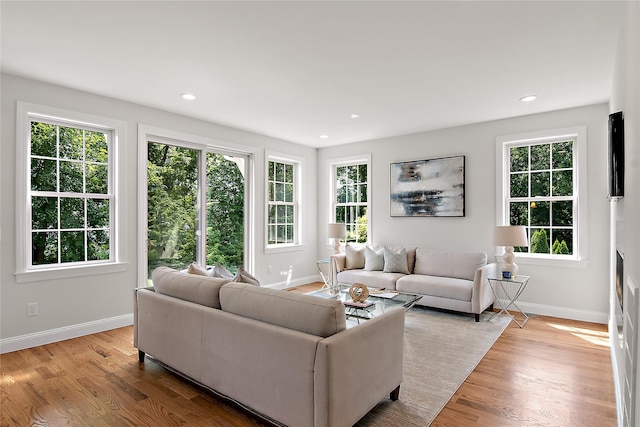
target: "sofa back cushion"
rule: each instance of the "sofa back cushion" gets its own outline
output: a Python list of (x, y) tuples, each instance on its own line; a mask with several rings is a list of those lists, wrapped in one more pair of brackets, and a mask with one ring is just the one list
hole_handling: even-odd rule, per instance
[(343, 303), (334, 299), (326, 299), (319, 297), (269, 288), (262, 288), (242, 283), (234, 282), (224, 286), (220, 291), (220, 301), (222, 310), (245, 317), (323, 337), (327, 337), (346, 329), (346, 317)]
[(426, 275), (474, 280), (476, 270), (481, 267), (487, 264), (487, 257), (486, 253), (480, 252), (462, 252), (428, 251), (417, 247), (414, 274), (419, 274)]
[(156, 292), (162, 294), (203, 305), (215, 308), (220, 309), (219, 291), (221, 287), (229, 282), (225, 279), (199, 275), (195, 274), (190, 274), (185, 271), (177, 271), (168, 267), (158, 267), (152, 273), (152, 280)]
[(365, 264), (365, 245), (351, 244), (347, 242), (345, 246), (345, 269), (360, 269), (364, 268)]

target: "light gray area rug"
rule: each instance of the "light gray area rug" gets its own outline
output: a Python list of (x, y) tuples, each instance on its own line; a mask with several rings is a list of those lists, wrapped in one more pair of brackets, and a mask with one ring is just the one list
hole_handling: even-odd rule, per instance
[(389, 427), (428, 426), (434, 419), (500, 336), (510, 321), (510, 317), (503, 315), (489, 321), (493, 313), (482, 313), (479, 324), (475, 322), (472, 316), (442, 312), (421, 307), (414, 307), (406, 314), (405, 323), (404, 380), (400, 389), (400, 399), (394, 403), (388, 399), (380, 403), (355, 425), (359, 427), (372, 426)]

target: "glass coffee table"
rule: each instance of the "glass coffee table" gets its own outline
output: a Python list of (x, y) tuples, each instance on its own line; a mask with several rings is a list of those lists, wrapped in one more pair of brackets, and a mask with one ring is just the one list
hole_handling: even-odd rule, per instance
[(325, 298), (331, 298), (339, 300), (345, 304), (345, 311), (347, 319), (353, 318), (358, 321), (362, 319), (366, 320), (371, 319), (382, 314), (387, 311), (396, 308), (404, 308), (408, 310), (415, 305), (416, 302), (422, 298), (422, 295), (398, 292), (396, 291), (381, 291), (375, 288), (369, 288), (370, 294), (363, 307), (350, 304), (352, 301), (349, 293), (350, 285), (345, 285), (339, 284), (339, 285), (308, 293), (310, 295)]

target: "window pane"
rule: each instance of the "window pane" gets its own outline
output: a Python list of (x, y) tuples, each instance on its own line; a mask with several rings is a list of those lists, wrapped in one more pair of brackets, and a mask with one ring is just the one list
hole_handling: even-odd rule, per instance
[(87, 236), (87, 257), (89, 261), (98, 260), (105, 260), (109, 259), (109, 236), (108, 231), (100, 230), (89, 230)]
[(510, 220), (509, 225), (528, 225), (528, 202), (511, 202), (510, 205)]
[(70, 262), (76, 262), (85, 261), (84, 244), (84, 231), (62, 231), (60, 234), (61, 263)]
[(551, 168), (550, 159), (550, 144), (544, 144), (540, 145), (535, 145), (531, 146), (531, 170), (547, 170)]
[(64, 192), (70, 192), (83, 193), (83, 172), (82, 163), (78, 162), (60, 161), (60, 187), (59, 191)]
[(281, 183), (276, 183), (275, 186), (276, 192), (275, 201), (284, 201), (284, 199), (285, 187), (284, 189), (285, 184)]
[(511, 197), (528, 197), (528, 174), (511, 174), (510, 177), (511, 180), (510, 185), (510, 193)]
[(566, 170), (562, 171), (555, 171), (552, 173), (553, 181), (553, 196), (571, 196), (573, 193), (573, 174), (572, 170)]
[(58, 197), (32, 197), (32, 230), (57, 229), (58, 227)]
[(286, 214), (286, 206), (282, 205), (279, 205), (280, 206), (277, 206), (276, 221), (279, 225), (285, 222)]
[(552, 225), (555, 226), (573, 226), (573, 201), (560, 201), (558, 202), (553, 202), (552, 205), (553, 218)]
[(56, 191), (57, 182), (56, 167), (56, 161), (54, 160), (31, 158), (31, 189), (34, 191)]
[(531, 197), (544, 196), (550, 196), (550, 181), (549, 183), (550, 176), (550, 172), (538, 172), (534, 173), (531, 173)]
[(106, 134), (98, 132), (85, 131), (85, 140), (86, 160), (93, 162), (108, 163), (108, 148)]
[(86, 167), (87, 174), (86, 179), (86, 192), (96, 194), (108, 194), (108, 165), (87, 164)]
[(336, 199), (338, 203), (346, 203), (347, 199), (346, 186), (342, 185), (338, 186), (337, 190)]
[(79, 129), (60, 126), (59, 130), (60, 134), (60, 145), (59, 149), (60, 157), (66, 159), (83, 160), (83, 130)]
[(345, 223), (345, 207), (343, 206), (339, 206), (337, 207), (336, 208), (336, 222), (341, 223)]
[(284, 191), (285, 189), (284, 200), (285, 202), (292, 203), (293, 201), (293, 184), (285, 184), (285, 186)]
[(84, 228), (84, 200), (77, 198), (60, 198), (60, 228), (65, 229), (80, 228)]
[(567, 141), (563, 142), (556, 143), (552, 145), (553, 167), (554, 169), (561, 168), (573, 168), (573, 155), (572, 148), (573, 144), (572, 141)]
[(295, 214), (295, 208), (292, 206), (288, 206), (286, 212), (287, 210), (286, 218), (286, 222), (289, 224), (294, 224)]
[(362, 183), (366, 183), (367, 181), (367, 165), (365, 164), (360, 164), (362, 165), (358, 165), (358, 182)]
[(293, 173), (294, 173), (293, 165), (289, 164), (285, 164), (285, 182), (289, 183), (293, 183), (294, 181)]
[(278, 225), (276, 226), (277, 230), (277, 235), (276, 240), (279, 244), (280, 243), (286, 242), (286, 226), (284, 225)]
[(88, 227), (93, 228), (109, 228), (109, 200), (101, 199), (87, 199), (87, 215)]
[(357, 200), (361, 203), (367, 203), (367, 184), (365, 183), (366, 184), (361, 184), (358, 186), (359, 190), (359, 200)]
[(286, 243), (293, 243), (294, 241), (293, 237), (294, 233), (294, 226), (292, 225), (287, 225), (286, 228), (287, 236)]
[(32, 235), (32, 264), (34, 265), (53, 264), (58, 262), (58, 232), (34, 232)]
[(56, 151), (57, 129), (56, 131), (57, 126), (55, 125), (36, 122), (31, 122), (31, 154), (33, 155), (50, 157), (55, 158), (57, 157)]
[(275, 179), (275, 162), (271, 161), (269, 161), (268, 164), (268, 180), (270, 181), (274, 181)]
[(276, 221), (276, 206), (274, 205), (270, 205), (268, 211), (268, 223), (270, 224), (274, 224)]
[(528, 169), (528, 163), (529, 151), (527, 145), (522, 147), (514, 147), (510, 148), (510, 169), (512, 172), (527, 171)]
[(285, 178), (285, 171), (284, 164), (280, 163), (276, 163), (276, 175), (275, 180), (279, 182), (284, 182)]
[(538, 229), (532, 228), (532, 234), (530, 238), (530, 242), (529, 247), (531, 253), (539, 253), (548, 254), (550, 253), (549, 234), (549, 230), (542, 228)]
[(549, 202), (531, 202), (531, 226), (550, 226), (550, 206)]
[(552, 246), (552, 253), (562, 255), (573, 255), (573, 234), (572, 230), (568, 229), (556, 229), (552, 231), (554, 232), (553, 236), (554, 242)]
[(267, 228), (269, 229), (269, 233), (268, 240), (269, 244), (276, 244), (277, 242), (277, 228), (275, 225), (271, 225)]

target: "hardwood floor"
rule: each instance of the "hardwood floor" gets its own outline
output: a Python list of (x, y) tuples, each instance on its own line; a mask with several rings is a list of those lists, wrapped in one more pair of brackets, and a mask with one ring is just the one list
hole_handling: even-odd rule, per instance
[[(138, 362), (137, 351), (132, 345), (132, 326), (74, 339), (0, 355), (1, 392), (0, 397), (0, 426), (181, 426), (262, 426), (267, 424), (233, 404), (189, 383), (149, 360), (142, 364)], [(511, 324), (434, 421), (433, 426), (617, 426), (611, 365), (606, 326), (547, 317), (531, 318), (523, 330)]]

